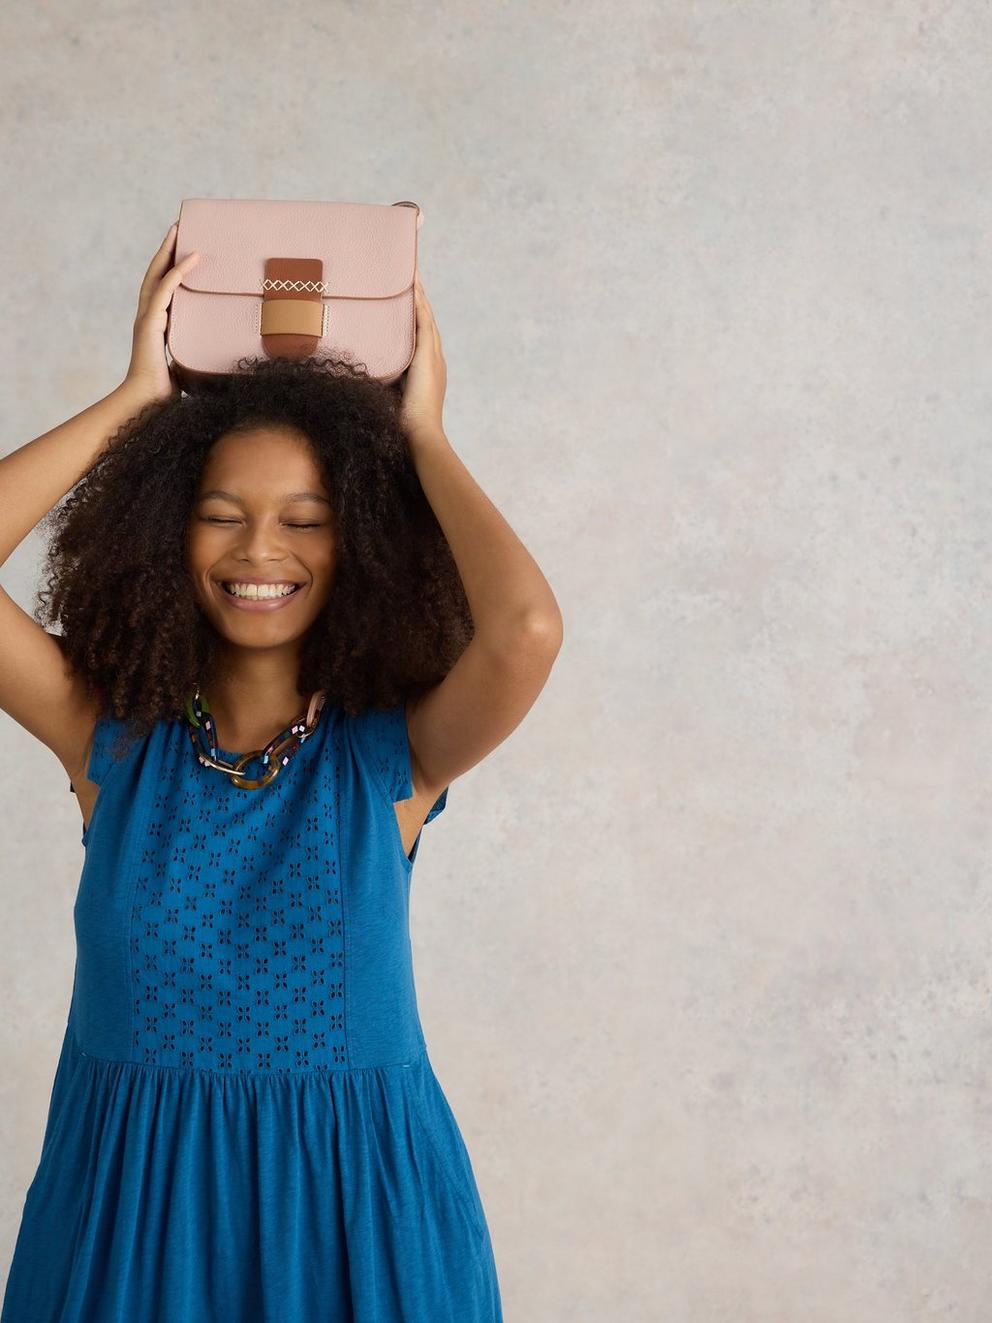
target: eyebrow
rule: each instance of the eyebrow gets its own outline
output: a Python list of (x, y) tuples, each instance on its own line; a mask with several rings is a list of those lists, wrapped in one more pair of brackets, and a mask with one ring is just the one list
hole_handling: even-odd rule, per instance
[[(285, 494), (281, 499), (286, 502), (308, 500), (322, 503), (329, 506), (331, 502), (319, 493), (307, 491)], [(232, 493), (221, 489), (212, 489), (200, 494), (197, 498), (198, 502), (213, 498), (226, 499), (243, 506), (245, 503), (243, 499)]]

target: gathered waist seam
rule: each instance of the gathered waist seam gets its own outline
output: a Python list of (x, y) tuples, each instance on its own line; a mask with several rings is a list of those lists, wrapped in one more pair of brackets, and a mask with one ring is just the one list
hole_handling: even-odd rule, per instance
[(267, 1070), (244, 1067), (226, 1071), (204, 1066), (184, 1066), (162, 1063), (153, 1063), (96, 1056), (80, 1049), (78, 1055), (96, 1064), (112, 1066), (123, 1066), (137, 1071), (172, 1072), (187, 1075), (197, 1074), (217, 1077), (223, 1079), (243, 1077), (266, 1079), (304, 1078), (362, 1074), (392, 1069), (402, 1069), (418, 1065), (426, 1059), (426, 1047), (422, 1045), (417, 1055), (405, 1061), (378, 1063), (373, 1065), (358, 1067), (321, 1064), (301, 1070), (275, 1068)]

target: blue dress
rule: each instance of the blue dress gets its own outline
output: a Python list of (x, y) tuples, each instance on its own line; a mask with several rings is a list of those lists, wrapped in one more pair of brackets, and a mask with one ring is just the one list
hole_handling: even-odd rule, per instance
[[(101, 786), (84, 840), (85, 859), (74, 909), (76, 960), (72, 995), (38, 1166), (25, 1198), (0, 1323), (480, 1323), (502, 1323), (501, 1303), (491, 1242), (468, 1151), (427, 1054), (416, 1003), (408, 922), (410, 881), (421, 837), (405, 855), (392, 803), (413, 793), (404, 706), (350, 715), (328, 701), (313, 733), (267, 787), (246, 791), (198, 761), (184, 722), (163, 719), (137, 740), (111, 716), (98, 721), (87, 777)], [(447, 787), (427, 815), (430, 822), (445, 806)]]

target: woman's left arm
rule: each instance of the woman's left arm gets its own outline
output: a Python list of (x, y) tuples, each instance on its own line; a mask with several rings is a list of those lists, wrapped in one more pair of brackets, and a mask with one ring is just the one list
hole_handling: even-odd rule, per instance
[(447, 372), (434, 315), (417, 278), (417, 346), (408, 371), (401, 409), (401, 419), (421, 485), (451, 548), (471, 610), (475, 636), (444, 679), (407, 706), (407, 724), (413, 762), (415, 792), (430, 797), (483, 758), (512, 732), (530, 709), (544, 685), (563, 640), (563, 618), (551, 588), (532, 556), (473, 478), (445, 435), (442, 414)]

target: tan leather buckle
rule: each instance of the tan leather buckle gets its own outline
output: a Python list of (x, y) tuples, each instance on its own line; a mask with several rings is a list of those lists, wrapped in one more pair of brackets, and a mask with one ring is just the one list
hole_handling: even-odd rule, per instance
[(323, 307), (310, 301), (295, 299), (265, 298), (262, 303), (261, 316), (261, 333), (263, 337), (272, 334), (296, 334), (320, 337), (322, 331)]
[(325, 312), (322, 259), (269, 257), (265, 262), (259, 331), (265, 351), (271, 357), (304, 358), (314, 352), (323, 333)]

